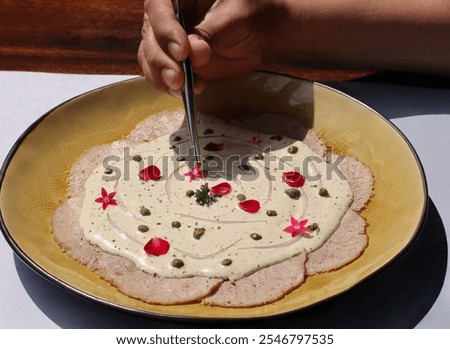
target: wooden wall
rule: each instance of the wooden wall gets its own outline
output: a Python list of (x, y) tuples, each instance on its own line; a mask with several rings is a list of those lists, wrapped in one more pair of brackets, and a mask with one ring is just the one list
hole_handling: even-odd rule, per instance
[[(140, 40), (144, 0), (0, 0), (0, 70), (82, 73), (129, 74), (141, 74), (141, 70), (137, 62), (136, 56)], [(365, 75), (369, 72), (306, 70), (283, 66), (266, 66), (265, 70), (275, 71), (314, 80), (325, 80), (329, 81), (354, 79)]]
[(137, 74), (141, 71), (136, 60), (136, 55), (140, 39), (144, 0), (0, 0), (0, 70), (17, 70), (84, 73)]

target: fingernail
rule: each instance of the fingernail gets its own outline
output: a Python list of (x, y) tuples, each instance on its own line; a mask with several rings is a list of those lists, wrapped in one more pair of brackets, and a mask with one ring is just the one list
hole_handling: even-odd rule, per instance
[(168, 45), (168, 49), (173, 58), (177, 59), (180, 57), (181, 53), (181, 49), (180, 45), (175, 42), (170, 42)]
[(175, 71), (172, 69), (166, 68), (162, 70), (161, 75), (166, 85), (170, 88), (172, 88), (176, 75)]

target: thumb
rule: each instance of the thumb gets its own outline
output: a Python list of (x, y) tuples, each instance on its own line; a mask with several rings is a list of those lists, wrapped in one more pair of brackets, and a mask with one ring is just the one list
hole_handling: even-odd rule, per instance
[(193, 67), (198, 67), (206, 65), (210, 60), (212, 55), (212, 51), (210, 46), (203, 38), (198, 35), (194, 34), (190, 34), (188, 37), (190, 43), (191, 51), (190, 56)]
[(218, 1), (212, 6), (203, 19), (199, 24), (195, 26), (193, 32), (199, 37), (206, 41), (212, 49), (216, 49), (227, 30), (229, 31), (230, 27), (230, 22), (236, 17), (228, 8), (225, 4), (224, 6), (222, 2)]

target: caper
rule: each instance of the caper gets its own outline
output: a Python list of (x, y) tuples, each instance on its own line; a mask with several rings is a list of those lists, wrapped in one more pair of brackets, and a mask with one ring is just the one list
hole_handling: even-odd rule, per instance
[(243, 171), (250, 171), (251, 169), (251, 167), (250, 166), (245, 164), (242, 164), (238, 166), (239, 169)]
[(289, 196), (291, 199), (298, 200), (300, 198), (301, 194), (300, 190), (294, 188), (290, 188), (285, 190), (285, 194)]
[(139, 231), (144, 233), (149, 231), (149, 227), (145, 225), (139, 225), (138, 228)]
[(172, 260), (171, 265), (176, 268), (180, 268), (184, 266), (184, 264), (183, 260), (176, 258)]
[(239, 200), (237, 201), (244, 201), (246, 200), (246, 196), (243, 194), (239, 194), (235, 197)]
[(296, 146), (289, 146), (287, 150), (289, 154), (296, 154), (298, 151), (298, 147)]
[(221, 264), (224, 266), (228, 266), (232, 264), (232, 260), (227, 258), (227, 259), (222, 260)]
[(150, 216), (151, 214), (150, 210), (149, 209), (144, 207), (145, 206), (141, 206), (140, 209), (140, 214), (143, 216)]
[(113, 172), (114, 171), (110, 168), (108, 168), (103, 172), (106, 174), (112, 174)]
[(314, 223), (308, 226), (308, 228), (309, 231), (318, 231), (316, 232), (320, 231), (320, 229), (318, 223)]
[(181, 223), (178, 221), (173, 221), (171, 224), (172, 228), (179, 228), (181, 227)]
[(214, 130), (209, 128), (207, 130), (206, 128), (203, 132), (204, 135), (213, 134), (214, 132)]
[(185, 157), (183, 156), (179, 156), (175, 159), (178, 161), (185, 161)]
[(134, 155), (132, 158), (132, 160), (138, 162), (142, 161), (142, 157), (139, 155)]
[(283, 137), (279, 135), (275, 135), (269, 138), (272, 140), (280, 141), (284, 138)]
[(212, 151), (216, 152), (224, 150), (226, 147), (227, 149), (227, 145), (223, 143), (219, 143), (209, 142), (203, 149), (207, 151)]
[(205, 233), (205, 228), (194, 228), (194, 230), (193, 237), (197, 240), (199, 240)]
[(319, 191), (319, 195), (323, 197), (328, 197), (329, 195), (328, 190), (325, 188), (321, 188)]
[(187, 190), (186, 192), (186, 196), (191, 197), (196, 193), (192, 190)]
[(266, 212), (267, 216), (274, 217), (272, 216), (277, 216), (277, 212), (274, 210), (267, 210)]
[(250, 234), (251, 239), (255, 240), (256, 241), (263, 239), (261, 238), (263, 237), (259, 234), (257, 233), (254, 233)]

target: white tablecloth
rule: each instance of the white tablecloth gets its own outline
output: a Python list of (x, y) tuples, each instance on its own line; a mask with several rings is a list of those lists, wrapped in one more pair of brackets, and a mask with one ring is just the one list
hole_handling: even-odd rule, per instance
[[(450, 190), (448, 177), (450, 173), (450, 89), (429, 88), (370, 82), (347, 82), (334, 84), (335, 87), (355, 97), (389, 118), (408, 138), (417, 152), (423, 164), (429, 185), (429, 195), (435, 204), (444, 224), (449, 240), (450, 228)], [(38, 277), (18, 259), (3, 237), (0, 237), (0, 328), (44, 328), (77, 327), (80, 323), (72, 323), (67, 309), (77, 312), (84, 312), (87, 318), (95, 317), (98, 308), (92, 307), (90, 303), (77, 302), (78, 298), (59, 289)], [(0, 164), (4, 160), (9, 150), (20, 135), (32, 122), (49, 110), (68, 99), (95, 88), (126, 79), (131, 76), (79, 75), (18, 72), (0, 72)], [(446, 276), (445, 284), (434, 306), (419, 324), (417, 328), (450, 328), (450, 282)], [(98, 328), (111, 325), (111, 320), (98, 318)], [(132, 316), (124, 314), (131, 327), (140, 321)], [(107, 317), (108, 311), (102, 310), (101, 317)], [(56, 308), (63, 306), (66, 310), (61, 312)], [(170, 327), (170, 324), (161, 323), (161, 327)], [(28, 288), (33, 288), (33, 292), (27, 292)]]

